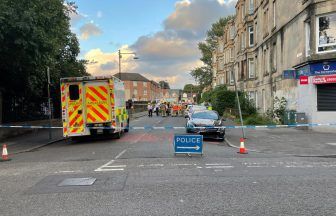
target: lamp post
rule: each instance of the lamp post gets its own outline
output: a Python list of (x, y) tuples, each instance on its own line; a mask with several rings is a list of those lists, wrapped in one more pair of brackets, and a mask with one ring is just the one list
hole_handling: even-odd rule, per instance
[(119, 66), (119, 79), (121, 79), (121, 61), (122, 55), (134, 55), (133, 59), (139, 59), (136, 55), (136, 53), (134, 52), (121, 52), (120, 48), (118, 51), (118, 56), (119, 62), (118, 60)]

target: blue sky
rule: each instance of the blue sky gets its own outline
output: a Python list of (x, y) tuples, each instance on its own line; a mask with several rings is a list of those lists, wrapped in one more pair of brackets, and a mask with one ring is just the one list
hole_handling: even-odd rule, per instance
[(148, 78), (156, 81), (167, 80), (175, 88), (181, 88), (188, 83), (195, 83), (189, 73), (192, 69), (203, 64), (199, 61), (200, 53), (196, 45), (205, 38), (205, 34), (213, 22), (220, 18), (234, 13), (236, 0), (94, 0), (76, 0), (75, 2), (78, 7), (77, 14), (71, 14), (72, 31), (77, 34), (80, 42), (81, 52), (80, 57), (90, 61), (87, 70), (93, 75), (100, 75), (115, 74), (118, 70), (117, 49), (127, 52), (136, 52), (140, 60), (134, 61), (131, 56), (122, 56), (122, 71), (140, 73)]

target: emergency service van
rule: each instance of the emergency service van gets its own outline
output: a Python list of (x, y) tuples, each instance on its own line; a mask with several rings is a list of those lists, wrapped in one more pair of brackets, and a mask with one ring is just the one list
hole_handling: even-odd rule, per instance
[(123, 131), (124, 132), (128, 132), (129, 124), (129, 118), (126, 108), (124, 83), (116, 77), (110, 76), (99, 76), (81, 77), (61, 78), (61, 102), (62, 110), (63, 132), (63, 137), (74, 137), (92, 135), (115, 133), (119, 139)]

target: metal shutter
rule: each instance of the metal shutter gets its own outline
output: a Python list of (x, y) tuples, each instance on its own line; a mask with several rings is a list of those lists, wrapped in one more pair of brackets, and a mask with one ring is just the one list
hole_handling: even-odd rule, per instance
[(317, 85), (317, 110), (320, 111), (336, 111), (336, 84), (324, 84), (320, 85)]

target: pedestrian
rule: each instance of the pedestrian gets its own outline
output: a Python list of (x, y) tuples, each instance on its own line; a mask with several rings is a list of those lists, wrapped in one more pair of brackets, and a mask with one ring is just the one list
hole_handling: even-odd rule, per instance
[(148, 116), (151, 117), (152, 117), (153, 109), (153, 107), (151, 103), (148, 103)]
[(159, 116), (159, 109), (160, 105), (158, 102), (155, 106), (154, 111), (155, 109), (156, 116)]
[(176, 116), (177, 117), (178, 116), (179, 106), (176, 104), (174, 104), (172, 110), (173, 108), (173, 115), (171, 116)]
[(161, 116), (164, 117), (166, 116), (166, 104), (164, 103), (162, 103), (160, 107), (161, 112)]

